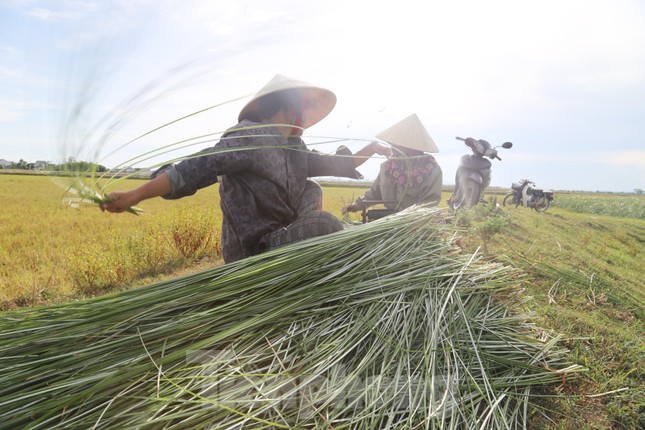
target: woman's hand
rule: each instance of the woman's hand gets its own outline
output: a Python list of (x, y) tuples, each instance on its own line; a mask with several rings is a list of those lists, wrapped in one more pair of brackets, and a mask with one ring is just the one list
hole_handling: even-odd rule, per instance
[(106, 211), (114, 213), (121, 213), (136, 205), (142, 201), (150, 198), (168, 195), (172, 192), (172, 185), (167, 174), (164, 172), (141, 186), (132, 190), (123, 192), (113, 192), (108, 195), (110, 201), (102, 203), (100, 206), (101, 211)]
[(136, 189), (134, 190), (123, 192), (113, 192), (108, 195), (110, 201), (101, 204), (100, 207), (101, 211), (107, 211), (113, 213), (119, 213), (123, 212), (132, 207), (138, 204), (141, 200), (138, 196)]
[(376, 154), (382, 155), (388, 157), (390, 157), (392, 154), (391, 148), (378, 142), (374, 140), (364, 147), (357, 152), (354, 156), (354, 166), (357, 167), (364, 163), (367, 159)]
[(380, 142), (376, 141), (372, 141), (371, 140), (370, 145), (373, 151), (373, 154), (378, 154), (384, 156), (388, 158), (392, 156), (392, 151), (390, 147), (382, 144)]
[(344, 215), (345, 215), (350, 212), (356, 212), (362, 209), (356, 204), (354, 203), (345, 206), (341, 208), (341, 214)]

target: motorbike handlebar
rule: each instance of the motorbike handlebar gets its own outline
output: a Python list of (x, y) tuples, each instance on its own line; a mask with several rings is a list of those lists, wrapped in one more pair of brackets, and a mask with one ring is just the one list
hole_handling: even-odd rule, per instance
[[(487, 156), (492, 159), (502, 160), (497, 154), (496, 148), (500, 147), (498, 146), (493, 149), (493, 154), (489, 153), (490, 148), (481, 153), (482, 149), (478, 147), (476, 139), (470, 138), (463, 138), (456, 135), (456, 139), (463, 142), (474, 151), (483, 156)], [(512, 142), (506, 142), (500, 146), (502, 147), (508, 149), (512, 147)]]
[(465, 145), (474, 150), (476, 150), (473, 142), (477, 142), (474, 139), (470, 138), (466, 138), (456, 137), (456, 139), (464, 142), (465, 144)]

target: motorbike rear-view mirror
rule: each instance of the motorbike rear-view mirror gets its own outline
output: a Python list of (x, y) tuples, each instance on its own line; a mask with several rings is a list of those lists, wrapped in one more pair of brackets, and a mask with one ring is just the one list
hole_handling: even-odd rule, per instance
[(514, 145), (510, 142), (506, 142), (502, 144), (502, 147), (506, 149), (508, 149), (512, 147)]

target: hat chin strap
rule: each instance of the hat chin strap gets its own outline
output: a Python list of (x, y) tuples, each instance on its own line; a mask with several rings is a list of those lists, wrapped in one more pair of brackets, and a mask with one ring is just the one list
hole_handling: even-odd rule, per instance
[(290, 136), (303, 136), (306, 111), (307, 110), (295, 112), (290, 110), (281, 109), (285, 111), (283, 115), (285, 120), (284, 123), (287, 124), (293, 124), (294, 127), (290, 127)]
[(292, 127), (291, 130), (290, 136), (302, 136), (304, 129), (300, 127)]
[(288, 111), (284, 108), (282, 108), (271, 117), (269, 121), (274, 124), (290, 124), (294, 127), (290, 127), (286, 125), (282, 126), (278, 126), (281, 134), (286, 138), (293, 136), (302, 136), (303, 130), (299, 123), (302, 123), (302, 118), (295, 114), (289, 115), (293, 113)]

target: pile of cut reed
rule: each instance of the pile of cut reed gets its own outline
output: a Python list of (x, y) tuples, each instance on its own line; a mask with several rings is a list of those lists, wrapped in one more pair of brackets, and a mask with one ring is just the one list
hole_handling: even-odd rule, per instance
[(566, 374), (581, 370), (565, 362), (564, 351), (555, 348), (555, 340), (539, 342), (527, 318), (511, 315), (493, 296), (517, 287), (517, 273), (502, 265), (479, 262), (475, 256), (459, 254), (447, 239), (451, 234), (440, 209), (416, 208), (391, 217), (209, 270), (115, 295), (76, 303), (0, 314), (0, 428), (69, 429), (334, 428), (525, 428), (531, 411), (533, 388), (561, 381)]

